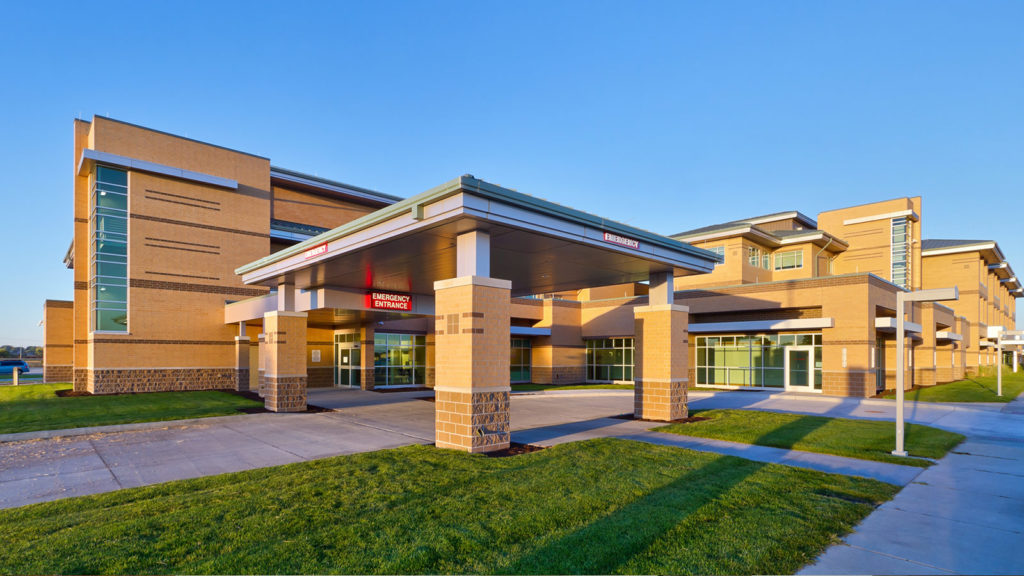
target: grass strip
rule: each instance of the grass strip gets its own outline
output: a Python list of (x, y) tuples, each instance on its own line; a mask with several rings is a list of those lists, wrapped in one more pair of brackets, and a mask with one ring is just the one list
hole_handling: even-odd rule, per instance
[[(909, 401), (936, 402), (1000, 402), (1009, 403), (1024, 391), (1024, 369), (1019, 370), (1017, 374), (1012, 373), (1012, 368), (1004, 367), (1002, 387), (1003, 396), (997, 396), (997, 379), (993, 370), (986, 370), (987, 374), (971, 377), (958, 381), (910, 390), (905, 393), (905, 399)], [(895, 398), (895, 390), (884, 393), (883, 398)]]
[(634, 390), (633, 384), (593, 384), (571, 385), (556, 385), (534, 384), (512, 384), (511, 388), (513, 392), (526, 391), (565, 390), (584, 390), (593, 389), (616, 390)]
[(57, 397), (55, 391), (72, 388), (69, 383), (0, 387), (0, 434), (143, 422), (172, 420), (237, 414), (239, 408), (260, 407), (261, 403), (235, 395), (217, 391), (164, 392), (140, 394), (106, 395), (71, 397)]
[(163, 484), (0, 511), (0, 532), (6, 536), (0, 551), (0, 571), (7, 573), (191, 573), (356, 573), (379, 574), (410, 573), (683, 573), (728, 574), (791, 573), (804, 566), (899, 489), (877, 481), (617, 439), (597, 439), (506, 458), (490, 458), (420, 445)]
[[(833, 418), (817, 416), (745, 410), (713, 409), (694, 411), (689, 415), (708, 419), (703, 421), (671, 424), (653, 429), (662, 432), (827, 454), (906, 465), (925, 467), (930, 465), (930, 461), (891, 455), (895, 445), (895, 426), (893, 422)], [(964, 439), (962, 435), (922, 425), (905, 424), (905, 446), (911, 456), (939, 459)]]

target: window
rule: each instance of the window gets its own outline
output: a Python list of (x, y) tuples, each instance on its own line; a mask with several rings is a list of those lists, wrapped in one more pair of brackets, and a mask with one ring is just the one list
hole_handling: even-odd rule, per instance
[(911, 242), (909, 221), (907, 217), (901, 217), (891, 219), (891, 282), (910, 290), (910, 262), (909, 253)]
[(127, 244), (128, 227), (127, 210), (127, 172), (100, 165), (96, 167), (91, 195), (90, 241), (92, 245), (90, 260), (90, 306), (92, 310), (92, 329), (96, 331), (127, 332), (128, 327)]
[(724, 263), (725, 253), (725, 246), (714, 246), (716, 247), (704, 248), (707, 250), (716, 254), (722, 258), (722, 263)]
[(821, 366), (822, 358), (821, 335), (817, 333), (800, 334), (769, 334), (718, 336), (700, 336), (696, 338), (696, 377), (698, 385), (721, 386), (737, 386), (767, 388), (780, 388), (784, 386), (785, 346), (814, 346), (815, 388), (821, 390)]
[(532, 348), (530, 339), (512, 338), (511, 343), (510, 366), (510, 382), (516, 383), (531, 382), (531, 360)]
[(755, 247), (748, 247), (747, 249), (749, 265), (753, 267), (759, 267), (761, 260), (761, 252), (759, 248)]
[(633, 381), (633, 370), (634, 338), (606, 338), (606, 339), (587, 340), (587, 380), (598, 382)]
[(426, 351), (425, 336), (408, 334), (389, 334), (375, 333), (374, 338), (374, 360), (375, 386), (421, 386), (426, 384)]
[(775, 270), (798, 269), (803, 267), (803, 250), (794, 250), (796, 251), (779, 252), (774, 255), (775, 263), (774, 268)]

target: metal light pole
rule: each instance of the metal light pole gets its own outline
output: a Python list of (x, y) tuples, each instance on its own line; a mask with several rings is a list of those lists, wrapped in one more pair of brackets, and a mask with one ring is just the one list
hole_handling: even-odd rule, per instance
[(896, 399), (897, 404), (896, 417), (896, 449), (891, 453), (898, 456), (908, 456), (904, 446), (904, 433), (905, 429), (904, 416), (904, 407), (905, 321), (905, 303), (910, 302), (917, 302), (958, 300), (958, 287), (923, 290), (909, 292), (897, 291), (896, 298)]
[[(1024, 331), (1002, 331), (997, 338), (997, 395), (1002, 397), (1002, 359), (1003, 345), (1007, 344), (1011, 345), (1019, 343), (1019, 336), (1024, 335)], [(1013, 336), (1016, 338), (1010, 339), (1004, 339), (1005, 336)]]

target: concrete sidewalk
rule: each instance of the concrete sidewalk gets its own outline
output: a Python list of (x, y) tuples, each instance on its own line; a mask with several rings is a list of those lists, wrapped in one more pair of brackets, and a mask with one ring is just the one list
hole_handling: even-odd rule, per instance
[(1017, 441), (979, 440), (969, 439), (934, 466), (922, 472), (912, 483), (866, 518), (843, 543), (830, 547), (815, 563), (804, 568), (800, 574), (1024, 574), (1024, 554), (1019, 547), (1024, 541), (1024, 446)]

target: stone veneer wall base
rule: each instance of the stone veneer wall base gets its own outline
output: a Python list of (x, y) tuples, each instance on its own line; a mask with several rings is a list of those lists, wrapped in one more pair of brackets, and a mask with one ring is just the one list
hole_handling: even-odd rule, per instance
[(85, 388), (97, 394), (135, 393), (142, 392), (177, 391), (228, 389), (238, 389), (239, 370), (234, 368), (147, 368), (143, 369), (81, 369), (82, 375), (76, 370), (75, 391), (79, 390), (79, 378), (83, 379)]
[(306, 410), (307, 406), (306, 383), (308, 379), (304, 376), (265, 376), (266, 384), (265, 404), (267, 409), (274, 412), (302, 412)]
[(510, 393), (506, 391), (492, 392), (458, 392), (439, 390), (435, 392), (436, 436), (436, 447), (441, 448), (454, 448), (475, 453), (506, 449), (510, 446)]
[(43, 383), (64, 383), (62, 382), (72, 383), (74, 379), (74, 369), (72, 365), (52, 366), (54, 365), (45, 365), (43, 368)]

